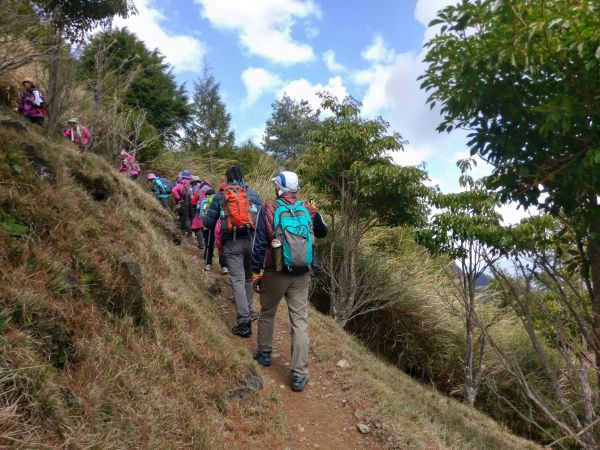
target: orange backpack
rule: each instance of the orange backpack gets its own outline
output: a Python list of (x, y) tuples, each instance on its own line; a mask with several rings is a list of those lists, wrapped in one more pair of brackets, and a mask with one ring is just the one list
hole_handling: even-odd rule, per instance
[(221, 227), (223, 232), (227, 233), (231, 233), (241, 229), (255, 229), (255, 223), (252, 212), (252, 206), (247, 192), (241, 185), (231, 185), (223, 190), (223, 199), (221, 213)]

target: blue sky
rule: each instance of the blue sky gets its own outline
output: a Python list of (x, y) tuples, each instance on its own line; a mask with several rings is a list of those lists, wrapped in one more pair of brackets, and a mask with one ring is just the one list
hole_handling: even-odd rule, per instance
[[(158, 48), (172, 66), (179, 82), (191, 86), (194, 79), (198, 77), (205, 59), (221, 85), (222, 96), (232, 116), (232, 123), (238, 143), (247, 138), (260, 142), (265, 124), (271, 113), (271, 103), (285, 93), (296, 99), (306, 99), (317, 108), (316, 91), (326, 89), (339, 96), (351, 95), (363, 102), (365, 116), (381, 115), (409, 142), (404, 151), (393, 156), (398, 164), (413, 165), (425, 160), (432, 184), (437, 184), (445, 191), (457, 191), (458, 171), (455, 166), (456, 160), (467, 155), (465, 133), (438, 134), (435, 129), (440, 120), (439, 113), (425, 104), (426, 96), (415, 79), (424, 72), (422, 44), (436, 32), (425, 27), (440, 9), (454, 0), (134, 0), (139, 13), (131, 18), (116, 21), (115, 26), (126, 26), (135, 33), (151, 48)], [(510, 207), (503, 211), (506, 219), (511, 222), (522, 215)], [(486, 164), (480, 164), (474, 175), (481, 176), (487, 172)]]

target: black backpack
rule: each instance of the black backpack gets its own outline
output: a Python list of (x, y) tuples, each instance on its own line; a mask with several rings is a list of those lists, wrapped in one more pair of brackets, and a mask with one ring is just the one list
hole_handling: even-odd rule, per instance
[(163, 194), (171, 194), (172, 191), (174, 187), (174, 183), (170, 180), (165, 178), (159, 178), (163, 186)]

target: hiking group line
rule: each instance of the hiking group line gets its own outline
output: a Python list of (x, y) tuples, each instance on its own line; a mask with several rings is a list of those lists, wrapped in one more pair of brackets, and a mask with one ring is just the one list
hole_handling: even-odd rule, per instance
[[(263, 203), (258, 193), (245, 183), (243, 171), (239, 165), (228, 169), (221, 184), (216, 190), (210, 182), (184, 169), (174, 181), (149, 172), (146, 177), (151, 190), (164, 209), (171, 214), (170, 197), (174, 202), (180, 228), (187, 237), (195, 237), (198, 248), (204, 250), (204, 271), (212, 271), (215, 245), (218, 250), (219, 265), (223, 274), (229, 276), (236, 308), (236, 322), (231, 329), (234, 335), (244, 338), (252, 337), (252, 321), (258, 321), (257, 344), (252, 356), (261, 366), (270, 366), (276, 313), (282, 297), (286, 300), (291, 329), (290, 387), (293, 391), (303, 392), (309, 380), (308, 361), (309, 355), (308, 314), (310, 277), (312, 270), (319, 265), (314, 239), (326, 237), (328, 229), (314, 204), (298, 199), (299, 179), (296, 173), (284, 170), (271, 180), (274, 187), (274, 199)], [(47, 113), (45, 97), (31, 80), (23, 80), (24, 91), (16, 109), (25, 119), (42, 126)], [(63, 133), (81, 152), (85, 151), (91, 139), (90, 131), (75, 118), (70, 118)], [(117, 170), (135, 180), (142, 173), (133, 153), (124, 146), (119, 151), (120, 162)], [(260, 312), (253, 311), (254, 293), (260, 294)]]

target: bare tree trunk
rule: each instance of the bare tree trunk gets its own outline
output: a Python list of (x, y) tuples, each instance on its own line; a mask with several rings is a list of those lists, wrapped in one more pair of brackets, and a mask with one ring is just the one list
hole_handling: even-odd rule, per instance
[(600, 384), (600, 299), (600, 244), (595, 242), (594, 238), (600, 235), (600, 224), (594, 224), (591, 230), (593, 235), (589, 238), (589, 257), (591, 269), (592, 289), (591, 299), (593, 315), (593, 332), (595, 361), (598, 387)]
[(47, 92), (48, 106), (47, 104), (48, 115), (46, 123), (46, 136), (53, 136), (56, 132), (58, 125), (58, 117), (60, 114), (61, 90), (60, 88), (61, 82), (59, 81), (60, 75), (61, 58), (62, 30), (55, 30), (52, 40), (52, 50), (49, 54), (49, 68)]
[[(474, 353), (474, 338), (475, 322), (474, 318), (475, 306), (475, 293), (473, 287), (473, 280), (467, 280), (466, 283), (467, 292), (464, 292), (467, 298), (464, 298), (465, 306), (466, 347), (466, 352), (464, 366), (464, 399), (469, 406), (474, 406), (477, 389), (473, 375)], [(465, 278), (471, 278), (471, 275), (466, 275)]]
[(99, 74), (98, 59), (96, 59), (96, 79), (93, 88), (93, 97), (92, 118), (90, 126), (90, 140), (89, 147), (92, 152), (96, 152), (97, 142), (96, 135), (98, 131), (101, 115), (101, 104), (104, 92), (104, 78)]
[(333, 275), (335, 259), (335, 253), (337, 241), (337, 231), (335, 221), (335, 216), (332, 212), (331, 217), (331, 240), (329, 258), (329, 269), (331, 272), (329, 279), (330, 310), (330, 315), (335, 318), (337, 314), (338, 302), (336, 285), (336, 281)]

